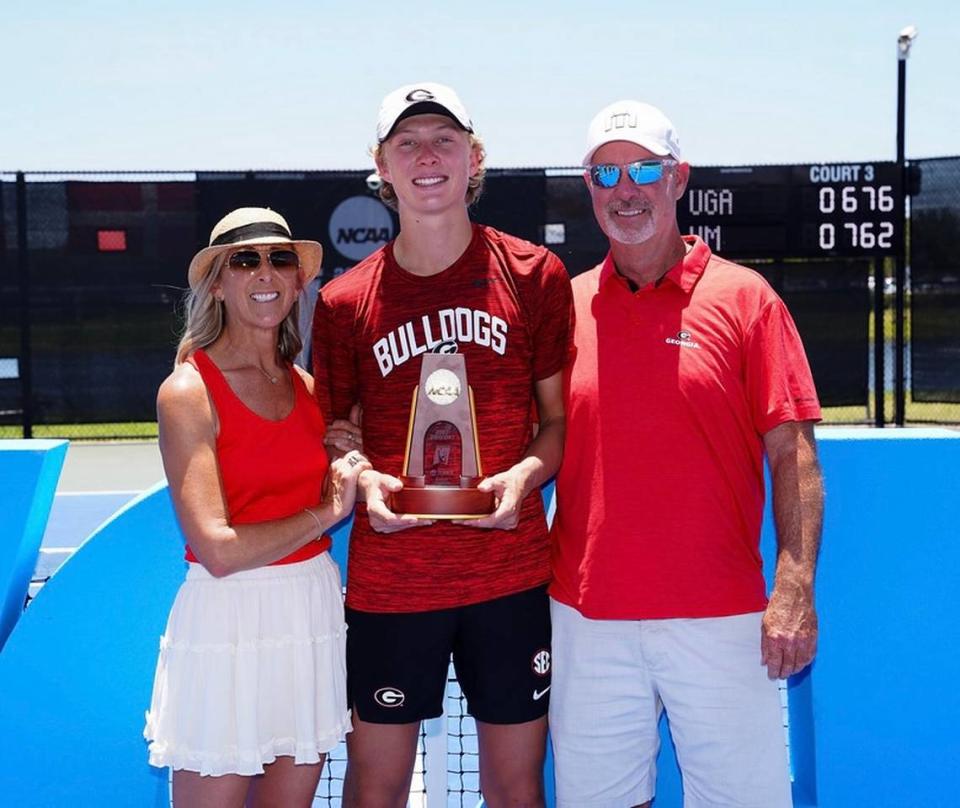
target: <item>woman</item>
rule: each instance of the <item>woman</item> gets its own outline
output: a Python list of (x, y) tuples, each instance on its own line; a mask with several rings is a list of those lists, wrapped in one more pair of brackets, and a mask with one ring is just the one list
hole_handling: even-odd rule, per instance
[(152, 765), (172, 767), (174, 806), (311, 806), (325, 756), (351, 729), (345, 687), (343, 614), (339, 573), (328, 552), (330, 541), (323, 532), (352, 512), (358, 474), (370, 465), (355, 450), (327, 467), (323, 420), (313, 394), (311, 377), (291, 363), (302, 345), (296, 328), (298, 293), (318, 273), (323, 249), (317, 242), (293, 240), (284, 217), (267, 209), (241, 208), (227, 215), (212, 229), (210, 245), (193, 257), (188, 274), (187, 320), (173, 371), (158, 390), (160, 450), (179, 522), (186, 539), (189, 569), (171, 611), (161, 648), (145, 733)]

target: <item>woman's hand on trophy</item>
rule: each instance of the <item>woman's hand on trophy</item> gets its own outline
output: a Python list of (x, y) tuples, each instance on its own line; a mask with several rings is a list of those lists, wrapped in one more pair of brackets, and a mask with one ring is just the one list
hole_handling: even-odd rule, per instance
[(352, 513), (356, 499), (359, 475), (372, 468), (368, 460), (358, 451), (352, 451), (343, 457), (335, 460), (330, 465), (324, 491), (324, 504), (329, 506), (334, 524), (347, 517)]
[(525, 494), (525, 475), (517, 465), (505, 471), (483, 479), (477, 486), (478, 490), (494, 493), (496, 509), (488, 516), (479, 519), (463, 520), (455, 520), (453, 523), (471, 527), (494, 529), (515, 529), (519, 521), (520, 510)]
[(396, 477), (369, 469), (361, 473), (359, 480), (359, 486), (365, 498), (370, 525), (376, 531), (382, 533), (392, 533), (411, 528), (433, 524), (433, 520), (425, 520), (409, 515), (397, 515), (387, 505), (390, 493), (398, 491), (403, 487), (402, 482)]

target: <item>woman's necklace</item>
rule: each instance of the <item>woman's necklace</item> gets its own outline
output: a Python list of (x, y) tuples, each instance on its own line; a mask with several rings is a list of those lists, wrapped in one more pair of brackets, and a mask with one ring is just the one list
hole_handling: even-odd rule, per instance
[[(279, 383), (279, 376), (275, 376), (271, 374), (258, 363), (256, 362), (249, 363), (260, 372), (271, 384), (276, 385)], [(231, 354), (238, 358), (241, 358), (237, 352), (231, 348)]]
[(258, 364), (254, 366), (268, 379), (271, 384), (276, 385), (279, 381), (279, 377), (271, 375), (268, 371), (263, 368)]

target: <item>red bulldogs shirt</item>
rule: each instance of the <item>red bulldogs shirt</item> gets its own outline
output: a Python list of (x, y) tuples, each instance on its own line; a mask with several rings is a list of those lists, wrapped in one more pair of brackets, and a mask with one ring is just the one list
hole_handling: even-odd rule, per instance
[[(550, 251), (484, 226), (475, 226), (471, 243), (459, 260), (440, 273), (426, 278), (406, 272), (395, 262), (391, 243), (322, 289), (314, 318), (313, 345), (317, 396), (331, 418), (345, 418), (356, 401), (362, 405), (364, 450), (376, 470), (401, 476), (413, 393), (419, 381), (422, 355), (451, 342), (465, 358), (467, 378), (474, 395), (480, 455), (484, 476), (502, 472), (520, 460), (532, 438), (535, 382), (561, 371), (567, 358), (571, 311), (570, 282), (561, 261)], [(350, 545), (347, 602), (352, 609), (376, 612), (411, 612), (453, 607), (500, 597), (546, 583), (550, 578), (550, 555), (544, 511), (538, 490), (524, 500), (518, 527), (513, 530), (485, 530), (444, 523), (384, 535), (371, 530), (363, 503), (358, 505)]]

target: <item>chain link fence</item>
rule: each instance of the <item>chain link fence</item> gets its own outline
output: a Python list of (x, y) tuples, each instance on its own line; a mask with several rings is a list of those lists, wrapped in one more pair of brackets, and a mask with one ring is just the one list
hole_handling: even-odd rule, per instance
[[(309, 303), (322, 283), (339, 274), (397, 235), (398, 218), (376, 198), (366, 171), (329, 172), (236, 172), (56, 174), (0, 175), (0, 437), (139, 438), (156, 436), (154, 395), (170, 368), (180, 327), (186, 267), (216, 221), (229, 209), (244, 205), (270, 206), (285, 214), (295, 234), (320, 240), (325, 248), (324, 270), (306, 294)], [(725, 249), (721, 253), (752, 266), (768, 279), (791, 309), (807, 348), (828, 423), (875, 423), (878, 382), (888, 394), (886, 421), (892, 411), (892, 298), (888, 284), (873, 288), (879, 258), (790, 260), (736, 255)], [(960, 157), (914, 161), (922, 181), (911, 201), (907, 239), (910, 267), (906, 321), (906, 417), (909, 422), (960, 423)], [(590, 268), (603, 257), (607, 244), (595, 221), (580, 169), (489, 170), (484, 195), (472, 211), (474, 218), (555, 250), (573, 275)], [(875, 380), (873, 353), (882, 333), (886, 376)], [(885, 323), (876, 326), (874, 296), (889, 298)]]
[(960, 421), (960, 158), (943, 158), (917, 161), (913, 164), (919, 168), (920, 190), (911, 200), (910, 215), (909, 314), (908, 329), (910, 368), (906, 413), (909, 420), (954, 423)]

